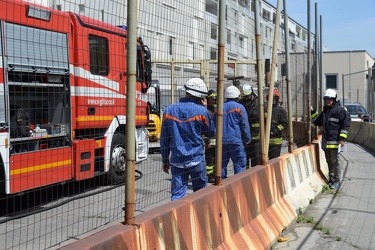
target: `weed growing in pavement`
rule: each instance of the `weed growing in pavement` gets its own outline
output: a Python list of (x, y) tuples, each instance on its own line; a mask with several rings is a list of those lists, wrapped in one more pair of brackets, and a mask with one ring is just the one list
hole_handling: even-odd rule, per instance
[(302, 208), (299, 208), (298, 210), (298, 214), (296, 222), (299, 223), (303, 222), (304, 223), (314, 224), (315, 222), (313, 217), (306, 218), (303, 216), (303, 212)]
[(314, 224), (315, 222), (313, 217), (308, 217), (310, 218), (305, 219), (305, 222), (310, 224)]
[(313, 216), (306, 218), (303, 216), (303, 212), (302, 208), (299, 208), (298, 210), (298, 214), (296, 222), (299, 223), (304, 223), (311, 224), (313, 225), (313, 229), (316, 230), (320, 231), (325, 234), (330, 236), (331, 237), (336, 239), (336, 241), (341, 241), (342, 239), (342, 237), (338, 235), (332, 235), (333, 233), (333, 229), (331, 228), (325, 227), (321, 224), (315, 224), (315, 221)]
[(304, 220), (304, 219), (303, 215), (298, 215), (297, 218), (296, 222), (299, 223), (303, 222)]
[(300, 207), (299, 206), (297, 218), (296, 222), (299, 223), (303, 222), (304, 221), (303, 212), (302, 208)]
[(329, 228), (325, 228), (323, 232), (327, 235), (331, 235), (332, 231), (333, 230)]
[(322, 193), (324, 193), (330, 190), (330, 189), (329, 185), (325, 184), (327, 185), (323, 185), (322, 188)]
[(322, 188), (322, 193), (333, 194), (338, 193), (338, 190), (332, 189), (331, 189), (329, 185), (323, 185)]

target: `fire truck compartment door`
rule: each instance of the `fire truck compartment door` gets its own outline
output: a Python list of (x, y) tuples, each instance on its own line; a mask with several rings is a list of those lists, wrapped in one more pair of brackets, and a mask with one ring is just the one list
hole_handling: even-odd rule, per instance
[(91, 139), (87, 139), (89, 140), (84, 140), (74, 141), (73, 152), (74, 165), (73, 174), (75, 179), (78, 180), (82, 180), (94, 177), (95, 159), (95, 152), (94, 152), (96, 144), (95, 140)]
[(8, 66), (11, 70), (20, 71), (24, 71), (32, 69), (38, 73), (61, 74), (69, 72), (68, 53), (68, 43), (67, 34), (66, 34), (30, 27), (9, 23), (5, 23), (5, 32), (6, 52)]

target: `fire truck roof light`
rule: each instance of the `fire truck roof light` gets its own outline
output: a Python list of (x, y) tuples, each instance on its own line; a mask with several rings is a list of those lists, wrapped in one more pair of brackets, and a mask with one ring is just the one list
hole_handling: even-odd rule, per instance
[(38, 8), (31, 6), (27, 6), (27, 16), (30, 17), (47, 21), (50, 21), (51, 13), (51, 11), (46, 10)]
[(127, 26), (121, 25), (118, 26), (116, 26), (125, 30), (127, 30)]

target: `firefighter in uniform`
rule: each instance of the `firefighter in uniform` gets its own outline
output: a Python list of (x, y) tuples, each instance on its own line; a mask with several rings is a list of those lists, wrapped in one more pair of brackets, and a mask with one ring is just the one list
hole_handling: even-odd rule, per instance
[(258, 96), (256, 94), (250, 84), (244, 84), (242, 88), (242, 97), (238, 102), (245, 107), (247, 114), (250, 127), (251, 135), (251, 143), (245, 146), (247, 158), (247, 166), (253, 167), (260, 164), (259, 140), (260, 140), (259, 116)]
[(225, 89), (224, 97), (227, 99), (223, 106), (223, 137), (222, 141), (223, 145), (222, 152), (222, 177), (223, 179), (227, 178), (227, 166), (231, 158), (234, 170), (234, 174), (244, 171), (246, 168), (246, 159), (245, 144), (249, 144), (251, 141), (250, 127), (248, 122), (247, 113), (243, 105), (242, 105), (237, 102), (240, 94), (240, 90), (234, 86), (230, 86)]
[(201, 78), (191, 78), (184, 84), (183, 89), (186, 93), (186, 96), (180, 99), (179, 103), (169, 105), (164, 112), (161, 133), (160, 148), (163, 166), (163, 171), (167, 173), (171, 170), (172, 177), (171, 182), (171, 201), (185, 197), (188, 186), (189, 175), (191, 178), (194, 192), (202, 188), (207, 186), (207, 177), (204, 150), (205, 143), (201, 135), (211, 138), (215, 136), (216, 130), (214, 123), (206, 107), (207, 86)]
[(318, 126), (322, 126), (322, 148), (324, 151), (329, 170), (329, 178), (328, 183), (332, 189), (338, 189), (340, 186), (341, 171), (338, 159), (338, 150), (339, 144), (344, 145), (348, 135), (348, 131), (350, 127), (350, 116), (346, 109), (345, 109), (337, 98), (337, 94), (335, 90), (331, 89), (327, 89), (323, 97), (325, 104), (323, 110), (320, 114), (311, 107), (311, 118), (313, 123)]
[[(214, 182), (214, 173), (215, 153), (215, 139), (211, 138), (204, 137), (206, 145), (205, 153), (206, 167), (208, 179), (209, 184)], [(213, 118), (216, 111), (216, 103), (217, 95), (215, 91), (213, 90), (209, 90), (206, 98), (207, 100), (207, 108), (212, 118)]]
[[(273, 94), (273, 103), (271, 121), (270, 133), (269, 148), (268, 158), (271, 159), (279, 157), (281, 152), (282, 140), (282, 131), (287, 127), (288, 123), (287, 113), (286, 112), (284, 108), (279, 105), (280, 94), (278, 90), (274, 89)], [(267, 117), (267, 113), (266, 112), (265, 117)]]

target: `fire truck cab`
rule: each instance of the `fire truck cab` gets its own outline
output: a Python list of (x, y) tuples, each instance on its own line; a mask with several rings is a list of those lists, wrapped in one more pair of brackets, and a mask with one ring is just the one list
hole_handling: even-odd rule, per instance
[[(126, 162), (125, 145), (126, 107), (126, 49), (127, 33), (125, 29), (72, 13), (58, 11), (18, 0), (0, 1), (0, 48), (0, 192), (11, 194), (69, 180), (81, 180), (93, 177), (98, 174), (107, 173), (112, 182), (123, 182)], [(147, 159), (148, 143), (146, 126), (148, 122), (147, 91), (151, 82), (151, 53), (139, 37), (137, 44), (137, 71), (136, 122), (136, 161), (140, 162)]]

